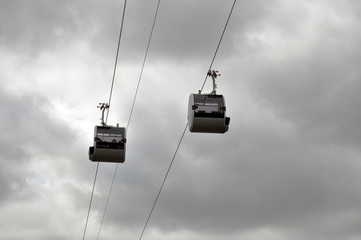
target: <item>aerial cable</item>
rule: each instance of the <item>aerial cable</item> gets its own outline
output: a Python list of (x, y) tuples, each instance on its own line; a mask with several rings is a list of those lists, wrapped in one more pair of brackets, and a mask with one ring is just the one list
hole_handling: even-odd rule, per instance
[[(156, 21), (158, 14), (160, 4), (160, 0), (159, 0), (157, 6), (152, 26), (145, 54), (141, 70), (136, 89), (133, 101), (131, 108), (130, 114), (127, 125), (126, 130), (127, 133), (129, 127), (137, 96), (139, 88), (143, 73), (149, 49), (155, 26)], [(98, 231), (97, 240), (98, 240), (107, 209), (110, 197), (115, 179), (117, 172), (119, 163), (117, 163), (116, 169), (115, 169), (110, 189), (107, 199), (102, 218), (100, 226)], [(123, 19), (124, 17), (124, 12), (123, 14)], [(119, 44), (118, 46), (118, 51), (119, 49)], [(124, 10), (125, 12), (125, 8), (124, 6)]]
[(112, 190), (113, 186), (117, 171), (119, 164), (118, 162), (116, 165), (116, 167), (113, 177), (111, 185), (107, 199), (102, 218), (99, 228), (98, 232), (97, 237), (96, 239), (98, 240), (100, 235), (101, 230), (105, 216), (106, 211), (108, 206), (110, 197)]
[(152, 37), (156, 21), (159, 9), (160, 4), (160, 0), (159, 0), (157, 6), (154, 19), (153, 22), (147, 46), (146, 51), (143, 62), (140, 74), (138, 81), (137, 87), (135, 93), (135, 94), (132, 105), (128, 122), (127, 126), (127, 130), (128, 129), (131, 119), (134, 107), (138, 92), (144, 69), (148, 53)]
[[(113, 73), (111, 87), (109, 97), (108, 105), (107, 109), (107, 113), (105, 122), (104, 121), (104, 116), (102, 119), (102, 123), (104, 123), (106, 124), (107, 122), (109, 111), (111, 101), (113, 90), (117, 65), (119, 53), (121, 39), (123, 27), (125, 13), (126, 5), (127, 0), (124, 1), (123, 13), (122, 17), (121, 24), (118, 41), (116, 55)], [(85, 239), (85, 236), (87, 228), (93, 198), (95, 186), (97, 178), (97, 175), (99, 167), (99, 163), (98, 161), (97, 165), (94, 179), (92, 191), (89, 206), (86, 221), (84, 229), (83, 238), (83, 240)], [(99, 232), (98, 235), (99, 237)]]
[(181, 138), (178, 144), (175, 152), (168, 168), (157, 195), (152, 207), (148, 216), (144, 227), (141, 233), (139, 240), (141, 240), (142, 237), (144, 233), (149, 221), (154, 209), (164, 185), (169, 173), (174, 161), (177, 154), (179, 148), (183, 139), (188, 126), (188, 123), (187, 123), (181, 136)]
[[(111, 86), (108, 103), (109, 105), (110, 106), (112, 97), (113, 90), (115, 78), (117, 66), (119, 52), (121, 39), (122, 36), (123, 26), (125, 14), (127, 0), (125, 0), (124, 3), (122, 18), (121, 23), (120, 29), (118, 42), (116, 54), (114, 68), (113, 73)], [(109, 111), (110, 107), (109, 106), (108, 111), (107, 109), (107, 113), (105, 123), (107, 123)]]
[[(138, 240), (141, 240), (143, 236), (148, 224), (152, 214), (160, 195), (165, 183), (176, 156), (179, 148), (183, 140), (186, 130), (188, 126), (188, 123), (187, 123), (182, 134), (174, 154), (168, 168), (164, 178), (161, 185), (154, 202), (148, 216), (140, 236)], [(237, 0), (234, 0), (234, 1), (226, 23), (224, 28), (219, 42), (212, 60), (208, 72), (207, 70), (207, 75), (206, 79), (207, 79), (209, 70), (210, 70), (211, 69), (221, 43), (227, 26), (231, 15), (233, 11), (236, 1)], [(204, 81), (202, 88), (203, 89), (205, 83)]]
[(83, 237), (82, 239), (84, 240), (85, 239), (86, 229), (87, 231), (87, 226), (89, 218), (90, 211), (92, 203), (92, 199), (93, 199), (94, 192), (97, 176), (99, 166), (99, 162), (98, 161), (95, 173), (95, 177), (94, 179), (92, 191), (89, 205), (86, 221), (84, 230)]
[(201, 93), (207, 80), (209, 71), (210, 71), (212, 67), (217, 54), (221, 43), (223, 39), (224, 34), (229, 22), (231, 16), (235, 5), (236, 4), (236, 0), (234, 0), (233, 4), (232, 6), (228, 17), (224, 28), (222, 33), (218, 44), (212, 60), (209, 68), (206, 75), (205, 79), (201, 88), (200, 93)]

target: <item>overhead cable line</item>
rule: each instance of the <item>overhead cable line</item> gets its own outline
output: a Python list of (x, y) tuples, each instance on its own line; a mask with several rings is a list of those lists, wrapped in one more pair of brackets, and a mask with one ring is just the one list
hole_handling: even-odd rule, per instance
[[(147, 227), (155, 207), (160, 195), (165, 183), (168, 176), (177, 154), (180, 146), (183, 140), (186, 130), (188, 126), (188, 123), (187, 123), (182, 134), (173, 156), (170, 162), (169, 166), (167, 170), (164, 178), (162, 182), (159, 190), (156, 197), (148, 216), (139, 238), (139, 240), (141, 240)], [(211, 69), (218, 51), (219, 47), (221, 43), (230, 18), (232, 14), (236, 1), (237, 0), (234, 0), (233, 4), (231, 9), (227, 20), (218, 44), (212, 60), (210, 66), (209, 70), (206, 72), (208, 73), (210, 69)], [(204, 83), (201, 89), (203, 89), (205, 82)]]
[[(160, 4), (160, 0), (159, 0), (157, 5), (155, 14), (150, 34), (148, 41), (146, 50), (141, 70), (136, 89), (133, 101), (131, 108), (130, 114), (127, 125), (126, 130), (127, 133), (129, 127), (137, 96), (142, 77), (150, 46), (151, 41), (153, 34), (158, 13)], [(98, 231), (97, 240), (98, 240), (107, 209), (109, 201), (112, 191), (114, 183), (118, 168), (119, 163), (117, 163), (116, 169), (115, 169), (110, 189), (107, 199), (102, 218), (100, 226)], [(123, 19), (124, 19), (125, 10), (125, 6), (124, 8)], [(118, 50), (119, 50), (119, 44), (118, 46)], [(118, 56), (118, 51), (117, 53)], [(114, 73), (115, 75), (115, 70)]]
[(91, 207), (92, 203), (93, 196), (95, 187), (95, 185), (97, 177), (98, 170), (99, 166), (99, 162), (98, 161), (95, 173), (94, 181), (91, 195), (88, 211), (86, 221), (84, 230), (83, 237), (82, 239), (84, 240), (85, 238), (85, 236), (87, 228), (88, 221)]
[(108, 196), (106, 202), (106, 204), (104, 209), (102, 218), (99, 228), (98, 232), (97, 237), (96, 239), (98, 240), (100, 235), (101, 230), (105, 216), (106, 212), (109, 202), (111, 193), (113, 188), (114, 182), (116, 175), (119, 164), (118, 162), (116, 165), (116, 166), (112, 181)]
[[(116, 71), (119, 53), (121, 39), (123, 27), (125, 13), (126, 5), (127, 0), (125, 0), (124, 3), (123, 12), (120, 29), (118, 41), (116, 55), (113, 73), (111, 87), (110, 91), (108, 105), (109, 103), (109, 108), (107, 109), (107, 113), (105, 123), (107, 123), (108, 116), (113, 90), (115, 78)], [(98, 161), (96, 169), (95, 174), (92, 191), (89, 206), (86, 221), (84, 229), (83, 238), (83, 240), (85, 239), (85, 236), (87, 228), (93, 198), (97, 177), (99, 167), (99, 163)], [(108, 198), (106, 205), (108, 204)], [(98, 232), (98, 236), (99, 238), (99, 234)], [(102, 221), (103, 223), (103, 218)]]
[(169, 173), (175, 159), (177, 153), (182, 141), (188, 126), (188, 124), (186, 124), (186, 125), (183, 132), (181, 136), (181, 138), (178, 144), (175, 152), (168, 168), (165, 176), (163, 180), (160, 188), (151, 209), (146, 221), (145, 225), (141, 233), (139, 240), (141, 240), (143, 235), (145, 231), (149, 221), (159, 197), (164, 185)]
[(111, 86), (109, 98), (108, 102), (109, 106), (108, 110), (107, 111), (106, 119), (105, 123), (107, 123), (108, 116), (110, 107), (111, 106), (111, 102), (113, 90), (115, 78), (117, 66), (119, 52), (121, 39), (122, 36), (123, 26), (125, 14), (127, 0), (125, 0), (124, 3), (122, 18), (121, 23), (119, 35), (117, 48), (114, 67), (113, 73)]
[(151, 41), (153, 34), (154, 29), (158, 13), (160, 4), (160, 0), (159, 0), (157, 6), (153, 22), (147, 46), (146, 51), (143, 62), (140, 74), (138, 81), (137, 87), (135, 93), (135, 94), (132, 105), (128, 122), (127, 127), (128, 128), (130, 123), (134, 107), (138, 92), (144, 69), (148, 53)]
[[(117, 62), (119, 54), (120, 45), (123, 28), (125, 15), (127, 0), (125, 0), (124, 3), (123, 11), (120, 29), (118, 42), (116, 56), (114, 68), (112, 81), (111, 90), (109, 98), (109, 106), (111, 100), (112, 92), (114, 84), (115, 74), (116, 74)], [(98, 240), (100, 235), (101, 230), (104, 220), (107, 208), (109, 203), (110, 197), (114, 183), (114, 182), (119, 164), (118, 162), (116, 165), (116, 166), (112, 181), (109, 192), (104, 209), (101, 222), (99, 228), (97, 236), (96, 240), (97, 239)], [(108, 117), (109, 109), (107, 113), (107, 119)]]
[(225, 25), (222, 33), (218, 44), (212, 60), (209, 68), (206, 75), (205, 79), (201, 88), (200, 92), (202, 92), (203, 89), (205, 84), (208, 77), (208, 73), (211, 69), (212, 67), (217, 54), (221, 43), (223, 39), (224, 34), (229, 22), (231, 16), (235, 5), (236, 4), (236, 0), (234, 0), (234, 1), (229, 14)]

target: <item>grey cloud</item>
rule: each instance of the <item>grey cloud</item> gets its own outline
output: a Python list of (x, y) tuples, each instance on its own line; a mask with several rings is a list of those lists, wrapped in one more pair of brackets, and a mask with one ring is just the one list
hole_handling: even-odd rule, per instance
[[(358, 114), (359, 64), (357, 21), (357, 2), (320, 1), (316, 3), (273, 1), (258, 1), (249, 2), (238, 1), (214, 66), (222, 75), (218, 82), (219, 92), (225, 95), (231, 123), (229, 132), (223, 135), (186, 133), (146, 232), (147, 237), (155, 237), (154, 232), (184, 240), (185, 232), (192, 233), (194, 238), (237, 239), (250, 233), (256, 239), (258, 231), (265, 229), (279, 233), (277, 237), (265, 234), (268, 239), (355, 239), (360, 236), (359, 145)], [(128, 134), (127, 161), (119, 166), (103, 227), (104, 239), (126, 238), (127, 234), (136, 235), (143, 226), (175, 149), (187, 119), (187, 96), (201, 85), (225, 22), (232, 1), (216, 2), (167, 1), (162, 2), (144, 74)], [(65, 122), (52, 107), (51, 95), (37, 91), (24, 93), (22, 89), (12, 95), (4, 90), (0, 91), (1, 110), (2, 133), (0, 140), (3, 167), (0, 171), (1, 207), (3, 213), (6, 201), (29, 215), (41, 209), (41, 220), (31, 223), (24, 221), (24, 228), (29, 229), (40, 226), (49, 217), (48, 208), (36, 205), (35, 202), (45, 203), (42, 195), (52, 193), (52, 218), (36, 236), (31, 235), (29, 239), (70, 239), (82, 230), (87, 211), (96, 164), (87, 160), (87, 150), (91, 142), (93, 125), (98, 123), (98, 114), (88, 114), (88, 107), (105, 91), (103, 75), (105, 71), (89, 69), (85, 79), (73, 81), (69, 87), (59, 88), (65, 106), (74, 106), (84, 115)], [(77, 58), (68, 50), (83, 43), (84, 53), (89, 49), (92, 60), (86, 60), (82, 68), (100, 69), (114, 59), (123, 2), (110, 1), (106, 4), (84, 1), (69, 1), (53, 3), (35, 1), (30, 5), (12, 1), (4, 5), (2, 18), (13, 22), (2, 21), (0, 27), (10, 34), (1, 37), (1, 50), (20, 56), (22, 47), (32, 54), (61, 47), (69, 52), (69, 59)], [(126, 76), (129, 71), (133, 78), (143, 58), (157, 1), (129, 1), (120, 52), (121, 79), (117, 78), (110, 116), (126, 124), (136, 80)], [(89, 238), (99, 226), (115, 166), (115, 164), (100, 164), (91, 213)], [(44, 180), (48, 187), (29, 185), (29, 180), (38, 179), (34, 170), (45, 165), (52, 178)], [(60, 222), (65, 224), (60, 229), (69, 227), (68, 236), (53, 231)], [(29, 199), (35, 208), (31, 211), (20, 206)], [(90, 126), (88, 135), (80, 123)], [(63, 71), (54, 67), (54, 76)], [(18, 11), (23, 13), (9, 17), (10, 13)], [(18, 74), (13, 82), (22, 82)], [(11, 221), (8, 226), (16, 226), (16, 221)], [(23, 21), (27, 29), (21, 32)], [(35, 88), (43, 87), (40, 80)], [(1, 74), (12, 80), (9, 74)]]
[[(339, 161), (347, 156), (332, 157), (337, 151), (324, 155), (320, 152), (324, 150), (298, 149), (299, 142), (284, 144), (269, 142), (274, 140), (270, 139), (261, 142), (248, 139), (249, 143), (244, 143), (245, 140), (233, 142), (232, 147), (219, 149), (223, 154), (212, 155), (209, 151), (203, 151), (202, 157), (187, 156), (178, 160), (181, 162), (188, 159), (185, 164), (179, 164), (175, 169), (183, 173), (173, 173), (168, 182), (170, 186), (166, 188), (161, 206), (161, 214), (153, 221), (158, 221), (163, 225), (167, 226), (167, 222), (172, 223), (171, 228), (176, 226), (177, 222), (181, 227), (207, 230), (219, 232), (223, 231), (227, 232), (250, 228), (261, 228), (265, 226), (272, 226), (279, 229), (292, 228), (304, 231), (310, 219), (321, 222), (328, 218), (326, 213), (335, 212), (336, 215), (351, 206), (355, 209), (359, 207), (357, 202), (360, 196), (352, 186), (346, 183), (357, 181), (358, 177), (357, 171), (352, 168), (335, 169)], [(257, 153), (253, 148), (245, 149), (248, 144), (258, 146), (262, 151)], [(207, 149), (216, 149), (218, 144), (210, 144), (207, 140)], [(352, 205), (343, 205), (345, 199), (352, 200)], [(200, 164), (202, 168), (192, 169)], [(234, 150), (238, 146), (241, 150)], [(354, 161), (347, 160), (354, 165)], [(345, 188), (346, 184), (351, 188)]]
[(37, 96), (31, 96), (11, 97), (5, 91), (1, 91), (0, 101), (7, 104), (2, 104), (1, 109), (1, 120), (2, 124), (1, 147), (2, 156), (1, 161), (3, 165), (1, 176), (4, 177), (2, 183), (8, 191), (2, 191), (3, 198), (8, 194), (12, 193), (16, 194), (26, 189), (27, 185), (26, 180), (27, 176), (31, 176), (34, 174), (27, 169), (31, 163), (37, 159), (39, 155), (47, 156), (58, 155), (66, 155), (66, 146), (75, 136), (68, 130), (66, 125), (48, 117), (43, 111), (44, 105), (48, 104), (47, 100)]

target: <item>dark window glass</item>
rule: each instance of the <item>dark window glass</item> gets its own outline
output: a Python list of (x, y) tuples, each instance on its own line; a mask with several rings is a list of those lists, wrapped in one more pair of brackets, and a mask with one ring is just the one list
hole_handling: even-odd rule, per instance
[(195, 116), (198, 117), (213, 117), (220, 118), (224, 117), (224, 112), (222, 109), (223, 105), (224, 107), (223, 100), (223, 99), (221, 95), (194, 95), (194, 100), (196, 108), (195, 109)]
[(124, 149), (124, 143), (123, 138), (124, 132), (124, 128), (107, 127), (99, 126), (97, 129), (96, 137), (95, 139), (97, 148), (103, 148), (120, 149)]

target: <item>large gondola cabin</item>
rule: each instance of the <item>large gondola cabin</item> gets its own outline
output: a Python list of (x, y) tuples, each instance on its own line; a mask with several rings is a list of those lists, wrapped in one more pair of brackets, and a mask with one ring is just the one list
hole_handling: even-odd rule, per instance
[(100, 103), (98, 107), (102, 111), (101, 126), (95, 126), (94, 131), (94, 145), (89, 148), (88, 156), (91, 161), (96, 162), (111, 162), (122, 163), (125, 161), (126, 145), (126, 128), (117, 126), (111, 126), (106, 124), (104, 120), (104, 111), (109, 108), (109, 104), (104, 103)]
[(189, 128), (190, 132), (211, 133), (224, 133), (228, 131), (230, 119), (229, 117), (226, 117), (226, 108), (224, 99), (223, 95), (205, 94), (191, 94), (189, 98), (188, 111), (188, 120)]
[(209, 71), (207, 75), (213, 77), (213, 89), (212, 93), (208, 94), (201, 94), (200, 92), (197, 94), (190, 94), (188, 104), (188, 125), (190, 132), (209, 133), (223, 133), (227, 132), (229, 128), (230, 118), (226, 116), (226, 107), (225, 100), (223, 95), (216, 94), (215, 88), (216, 90), (215, 78), (219, 76), (217, 71)]
[(106, 126), (95, 126), (94, 135), (94, 146), (89, 148), (89, 160), (96, 162), (111, 162), (122, 163), (125, 161), (126, 145), (126, 131), (124, 127), (118, 127), (110, 126), (104, 125)]

